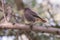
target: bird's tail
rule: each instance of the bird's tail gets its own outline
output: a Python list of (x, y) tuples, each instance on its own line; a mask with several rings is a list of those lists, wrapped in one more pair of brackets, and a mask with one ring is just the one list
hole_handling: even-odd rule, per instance
[(48, 22), (47, 21), (39, 17), (38, 19), (37, 17), (37, 21), (40, 21), (46, 23), (44, 22)]

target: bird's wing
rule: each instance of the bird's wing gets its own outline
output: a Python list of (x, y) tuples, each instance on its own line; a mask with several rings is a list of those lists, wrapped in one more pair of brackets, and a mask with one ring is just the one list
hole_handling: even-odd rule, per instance
[(31, 15), (37, 18), (42, 19), (42, 18), (38, 16), (38, 14), (31, 10), (29, 11), (30, 15)]
[(32, 16), (40, 18), (37, 14), (38, 13), (36, 13), (31, 10), (29, 11)]
[(47, 22), (45, 20), (38, 16), (38, 14), (31, 10), (28, 12), (33, 16), (40, 19), (42, 22)]

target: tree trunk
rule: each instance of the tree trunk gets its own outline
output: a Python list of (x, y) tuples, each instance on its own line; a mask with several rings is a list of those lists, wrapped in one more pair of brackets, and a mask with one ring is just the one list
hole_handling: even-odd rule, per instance
[(25, 9), (24, 8), (24, 4), (22, 0), (15, 0), (16, 6), (17, 6), (17, 10)]

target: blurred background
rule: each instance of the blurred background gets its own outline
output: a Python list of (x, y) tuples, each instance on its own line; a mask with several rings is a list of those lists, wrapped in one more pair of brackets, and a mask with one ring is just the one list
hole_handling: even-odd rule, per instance
[[(36, 25), (40, 26), (44, 26), (51, 27), (60, 28), (60, 0), (22, 0), (22, 2), (23, 2), (25, 7), (29, 7), (31, 9), (35, 12), (39, 14), (39, 16), (46, 20), (48, 22), (45, 23), (41, 23), (37, 22)], [(13, 29), (15, 30), (11, 29), (0, 29), (0, 40), (28, 40), (30, 39), (25, 35), (27, 34), (20, 31), (22, 30)], [(32, 40), (60, 40), (60, 35), (58, 35), (47, 33), (36, 32), (32, 31), (32, 32), (28, 34), (30, 35), (32, 39), (29, 40)], [(21, 16), (22, 13), (20, 12), (22, 11), (18, 11), (17, 8), (18, 4), (17, 6), (15, 0), (5, 0), (6, 3), (11, 4), (13, 12), (16, 14), (14, 15)], [(13, 18), (11, 18), (11, 22), (15, 22), (18, 21), (20, 23), (24, 22), (20, 19), (18, 18), (15, 18), (18, 20), (16, 20)], [(0, 19), (3, 15), (2, 12), (0, 12)], [(20, 0), (16, 0), (18, 1)], [(21, 5), (22, 5), (22, 4), (21, 3)], [(18, 32), (20, 33), (17, 33)]]

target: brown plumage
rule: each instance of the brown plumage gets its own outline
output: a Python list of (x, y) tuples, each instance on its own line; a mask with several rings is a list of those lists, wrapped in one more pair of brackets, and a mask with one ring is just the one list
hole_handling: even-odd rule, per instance
[(34, 12), (30, 9), (29, 8), (25, 8), (24, 11), (24, 15), (27, 20), (27, 21), (31, 22), (35, 22), (36, 20), (36, 18), (42, 21), (43, 22), (47, 22), (45, 20), (40, 17)]

